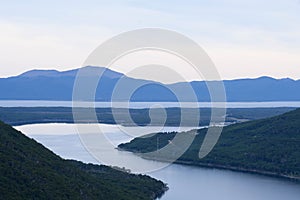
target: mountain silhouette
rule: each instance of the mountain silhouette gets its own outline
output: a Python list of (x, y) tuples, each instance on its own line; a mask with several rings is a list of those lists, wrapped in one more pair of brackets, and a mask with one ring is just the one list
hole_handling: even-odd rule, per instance
[[(103, 73), (96, 90), (95, 99), (81, 99), (84, 100), (111, 101), (114, 96), (113, 101), (129, 101), (152, 102), (150, 101), (160, 102), (191, 101), (191, 95), (187, 92), (186, 88), (191, 87), (194, 91), (198, 101), (210, 102), (210, 96), (205, 81), (182, 82), (171, 84), (164, 84), (154, 81), (138, 79), (128, 77), (123, 74), (106, 68), (100, 67), (87, 66), (83, 69), (89, 71), (88, 77), (98, 73)], [(0, 100), (45, 100), (68, 101), (72, 101), (73, 87), (79, 68), (67, 71), (45, 70), (32, 70), (17, 76), (0, 79)], [(284, 79), (276, 79), (269, 77), (259, 77), (261, 78), (249, 79), (223, 80), (225, 88), (227, 101), (232, 102), (250, 102), (273, 101), (300, 101), (300, 80), (293, 80), (288, 78)], [(130, 88), (134, 88), (138, 88), (131, 94)], [(120, 87), (121, 84), (121, 89), (116, 92), (116, 86)], [(172, 92), (176, 90), (176, 95)], [(130, 93), (129, 97), (126, 96)]]

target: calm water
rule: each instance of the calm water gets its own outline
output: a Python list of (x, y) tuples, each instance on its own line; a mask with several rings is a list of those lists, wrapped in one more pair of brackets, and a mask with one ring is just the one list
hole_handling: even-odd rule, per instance
[[(163, 107), (186, 107), (188, 108), (201, 107), (203, 108), (212, 106), (210, 102), (204, 102), (194, 103), (184, 102), (180, 105), (176, 102), (130, 102), (129, 104), (126, 102), (118, 102), (111, 104), (111, 102), (95, 102), (95, 106), (100, 108), (101, 107), (109, 107), (128, 108), (126, 107), (133, 108), (149, 108), (156, 105), (159, 105)], [(11, 101), (13, 100), (6, 101), (0, 100), (0, 107), (20, 107), (18, 106), (28, 107), (49, 106), (49, 107), (53, 106), (72, 107), (72, 101)], [(227, 108), (248, 108), (271, 107), (300, 107), (300, 102), (295, 102), (225, 102)], [(94, 102), (82, 102), (79, 107), (89, 107), (94, 105)], [(223, 103), (215, 103), (213, 107), (224, 107)]]
[[(219, 200), (270, 200), (299, 200), (300, 194), (300, 185), (295, 183), (274, 178), (257, 175), (248, 174), (223, 170), (211, 169), (207, 169), (173, 164), (169, 166), (154, 172), (146, 173), (169, 184), (170, 188), (162, 198), (164, 200), (200, 199)], [(36, 124), (34, 125), (27, 125), (15, 127), (30, 137), (34, 138), (57, 154), (64, 158), (69, 158), (84, 161), (82, 162), (100, 163), (88, 153), (81, 143), (77, 132), (76, 125), (72, 124)], [(125, 166), (127, 162), (132, 162), (139, 166), (145, 165), (153, 168), (162, 166), (163, 164), (159, 162), (145, 160), (140, 158), (129, 152), (121, 152), (113, 148), (99, 149), (99, 151), (104, 151), (114, 158), (112, 162), (116, 160), (123, 160), (121, 167)], [(101, 129), (105, 131), (106, 135), (112, 142), (115, 147), (120, 143), (130, 141), (132, 137), (122, 133), (119, 125), (109, 125), (101, 124)], [(165, 131), (178, 130), (174, 127), (168, 127)], [(110, 163), (113, 165), (116, 163)]]

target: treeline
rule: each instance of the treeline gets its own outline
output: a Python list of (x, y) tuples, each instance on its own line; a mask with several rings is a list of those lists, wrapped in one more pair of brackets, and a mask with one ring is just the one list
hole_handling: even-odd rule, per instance
[[(177, 160), (177, 162), (187, 164), (203, 166), (224, 168), (242, 171), (254, 172), (278, 176), (300, 179), (300, 109), (271, 118), (236, 124), (224, 127), (222, 134), (218, 142), (212, 151), (204, 159), (199, 159), (199, 150), (208, 129), (202, 129), (197, 131), (198, 133), (189, 149)], [(177, 133), (159, 133), (151, 137), (137, 138), (129, 143), (120, 145), (119, 147), (126, 150), (136, 152), (148, 152), (155, 151), (157, 147), (161, 148), (169, 143)], [(164, 155), (155, 159), (168, 160), (168, 156)], [(178, 133), (181, 134), (188, 134), (186, 133)]]
[(77, 161), (65, 160), (56, 155), (32, 139), (30, 139), (10, 126), (0, 122), (0, 199), (94, 199), (114, 199), (118, 200), (122, 199), (126, 200), (139, 199), (154, 199), (161, 196), (167, 188), (165, 184), (148, 176), (131, 174), (114, 169), (109, 167), (82, 163)]
[[(0, 120), (11, 125), (19, 125), (37, 123), (74, 123), (73, 117), (72, 108), (68, 107), (0, 107)], [(78, 122), (87, 123), (99, 123), (114, 124), (118, 123), (127, 126), (131, 126), (137, 124), (142, 126), (147, 125), (151, 122), (149, 113), (149, 109), (132, 109), (118, 108), (113, 111), (111, 108), (97, 108), (96, 111), (97, 119), (95, 120), (88, 118), (81, 118)], [(260, 119), (277, 115), (293, 110), (295, 108), (229, 108), (227, 111), (226, 122), (233, 123), (248, 120)], [(152, 115), (155, 120), (152, 120), (153, 125), (163, 126), (161, 125), (170, 126), (180, 126), (181, 114), (183, 111), (179, 108), (167, 108), (166, 110), (167, 118), (165, 124), (159, 124), (164, 122), (163, 117), (160, 113), (153, 110)], [(194, 108), (184, 108), (184, 112), (188, 114), (191, 119), (196, 118), (195, 114), (200, 113), (201, 120), (200, 118), (199, 126), (205, 126), (209, 124), (211, 117), (211, 109), (207, 108), (202, 108), (196, 113)], [(85, 116), (84, 112), (90, 112), (90, 110), (86, 108), (76, 109), (79, 115)], [(185, 124), (181, 124), (184, 126), (189, 126), (191, 121), (185, 119)], [(121, 119), (121, 122), (116, 121), (115, 119)], [(126, 115), (129, 111), (130, 116)]]

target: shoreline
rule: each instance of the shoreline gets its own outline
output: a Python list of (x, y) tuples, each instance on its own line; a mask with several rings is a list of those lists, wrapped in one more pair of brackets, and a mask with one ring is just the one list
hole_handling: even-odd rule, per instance
[[(217, 169), (228, 170), (236, 172), (259, 175), (276, 178), (294, 182), (300, 183), (300, 176), (290, 176), (285, 174), (275, 173), (277, 172), (266, 171), (253, 169), (249, 169), (238, 167), (222, 165), (217, 164), (203, 163), (195, 163), (191, 161), (187, 161), (177, 160), (172, 163), (176, 164), (190, 166), (205, 168), (212, 169)], [(131, 152), (138, 156), (144, 159), (149, 160), (161, 162), (167, 162), (169, 163), (170, 161), (166, 159), (162, 159), (149, 157), (143, 156), (139, 156), (139, 153), (135, 152)], [(126, 150), (119, 148), (117, 149), (121, 151), (126, 151)], [(130, 152), (132, 151), (127, 151)]]
[[(277, 178), (300, 183), (300, 176), (290, 176), (285, 174), (275, 173), (277, 172), (266, 171), (254, 169), (249, 169), (238, 167), (223, 165), (219, 164), (203, 163), (195, 163), (191, 161), (176, 160), (176, 161), (172, 163), (176, 164), (199, 167), (213, 169), (218, 169), (227, 170), (244, 173), (260, 175)], [(38, 121), (26, 121), (12, 125), (13, 126), (19, 126), (26, 125), (39, 124), (56, 123), (60, 123), (73, 124), (75, 123), (67, 120), (65, 121), (53, 120), (55, 121), (46, 121), (40, 120)], [(117, 147), (116, 149), (120, 151), (127, 151), (133, 153), (138, 156), (144, 159), (155, 161), (164, 162), (170, 162), (166, 159), (162, 159), (143, 156), (140, 156), (138, 152), (134, 152), (124, 149)], [(84, 123), (89, 123), (87, 122), (81, 122)]]

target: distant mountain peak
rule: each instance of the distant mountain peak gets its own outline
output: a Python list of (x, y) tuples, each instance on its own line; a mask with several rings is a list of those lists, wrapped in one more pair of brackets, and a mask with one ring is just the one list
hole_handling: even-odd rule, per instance
[(55, 76), (59, 74), (60, 72), (56, 70), (43, 70), (33, 69), (35, 70), (31, 70), (23, 73), (18, 76), (21, 77), (26, 77), (30, 78), (28, 77), (44, 76)]
[(108, 68), (95, 66), (86, 66), (84, 67), (83, 67), (77, 70), (83, 69), (81, 70), (83, 70), (89, 74), (93, 75), (94, 74), (99, 74), (100, 72), (104, 74), (101, 75), (112, 79), (120, 78), (125, 75), (119, 72), (115, 71), (114, 71)]
[[(99, 81), (95, 98), (98, 101), (111, 101), (115, 88), (122, 78), (122, 85), (123, 89), (121, 94), (130, 93), (130, 88), (139, 85), (144, 87), (140, 87), (132, 94), (131, 101), (168, 101), (173, 102), (178, 100), (171, 90), (180, 92), (185, 101), (191, 101), (188, 94), (183, 88), (192, 86), (199, 101), (211, 101), (210, 93), (204, 81), (182, 82), (167, 85), (149, 80), (136, 79), (113, 70), (103, 67), (87, 66), (82, 68), (65, 71), (49, 70), (32, 70), (15, 77), (4, 78), (0, 79), (0, 92), (1, 90), (0, 100), (62, 100), (67, 101), (72, 100), (72, 94), (75, 80), (80, 69), (80, 76), (84, 77), (84, 80), (90, 80), (90, 78), (99, 78)], [(223, 81), (226, 92), (227, 101), (236, 102), (243, 102), (248, 101), (252, 102), (271, 101), (300, 101), (300, 96), (299, 92), (300, 84), (300, 80), (296, 81), (287, 78), (283, 79), (279, 79), (263, 76), (264, 77), (227, 80)], [(124, 97), (120, 97), (119, 101), (124, 101)]]
[(86, 66), (81, 68), (76, 69), (63, 71), (53, 70), (42, 70), (36, 69), (25, 72), (19, 75), (18, 77), (24, 77), (28, 78), (39, 77), (62, 77), (64, 76), (75, 77), (77, 73), (80, 69), (86, 70), (87, 73), (93, 75), (93, 74), (97, 74), (96, 72), (100, 70), (100, 72), (104, 73), (103, 75), (112, 79), (117, 78), (119, 78), (123, 76), (123, 74), (104, 67), (90, 66)]
[(284, 78), (275, 78), (268, 76), (260, 76), (262, 77), (254, 78), (249, 79), (252, 80), (274, 80), (278, 81), (283, 80), (291, 81), (295, 81), (295, 80), (288, 77)]
[(271, 80), (275, 80), (277, 79), (267, 76), (262, 76), (255, 79), (260, 79)]

